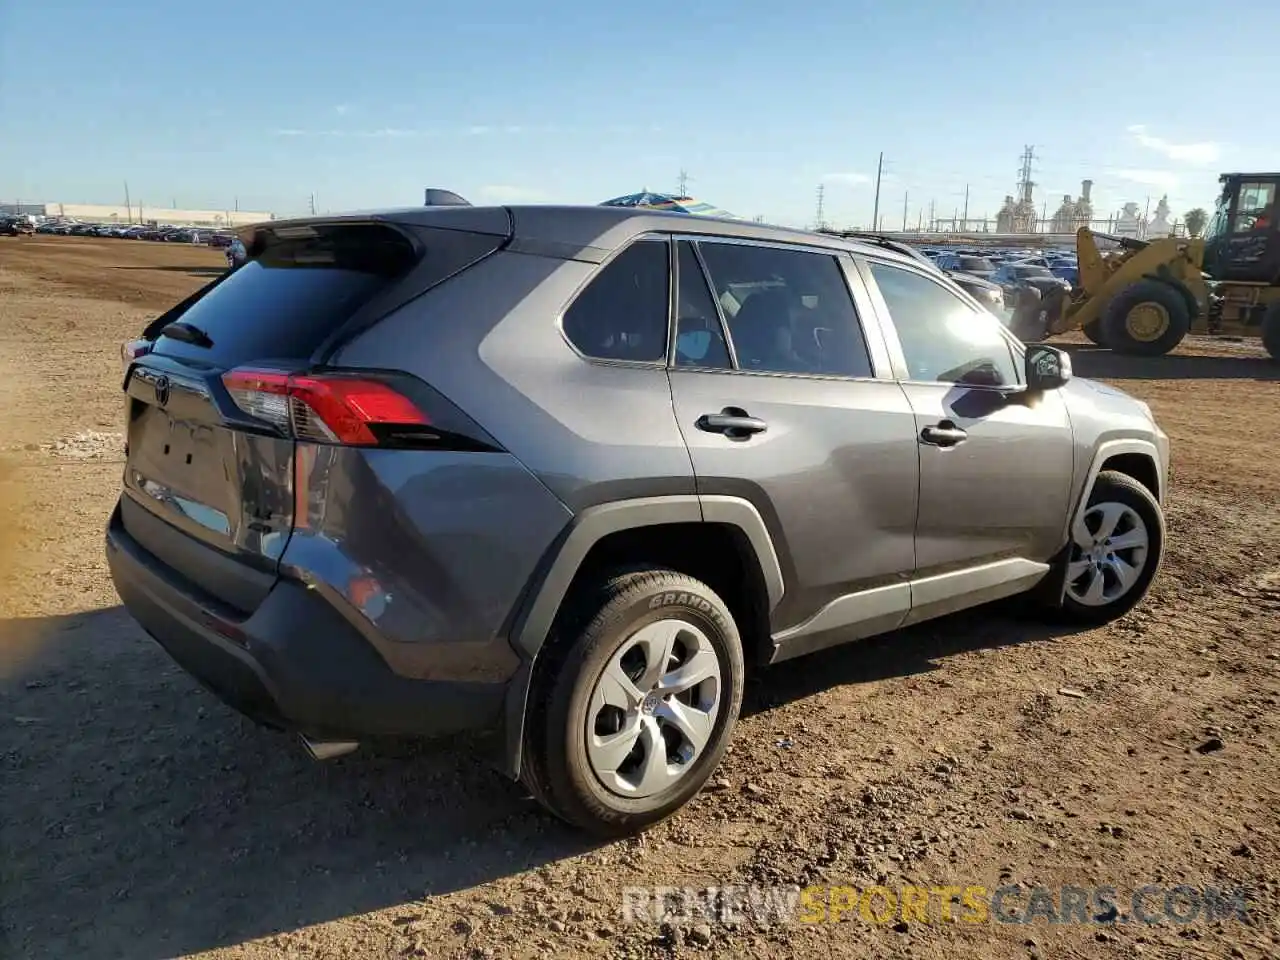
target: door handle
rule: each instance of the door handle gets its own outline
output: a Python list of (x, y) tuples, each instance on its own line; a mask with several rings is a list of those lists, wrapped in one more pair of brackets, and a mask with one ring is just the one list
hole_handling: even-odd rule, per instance
[(698, 428), (705, 431), (721, 433), (732, 439), (748, 439), (751, 435), (767, 431), (767, 423), (763, 420), (749, 415), (743, 410), (730, 407), (717, 414), (704, 414), (695, 422)]
[(967, 437), (967, 432), (957, 426), (951, 420), (944, 420), (935, 425), (927, 426), (921, 431), (920, 438), (923, 443), (943, 447), (952, 447), (964, 441)]

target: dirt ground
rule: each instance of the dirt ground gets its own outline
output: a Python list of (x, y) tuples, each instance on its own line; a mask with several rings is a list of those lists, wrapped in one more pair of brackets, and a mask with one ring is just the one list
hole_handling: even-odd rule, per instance
[[(0, 851), (0, 956), (18, 958), (477, 957), (1280, 957), (1280, 456), (1280, 372), (1252, 345), (1194, 343), (1159, 361), (1132, 362), (1077, 344), (1076, 374), (1102, 377), (1149, 401), (1174, 443), (1168, 553), (1163, 573), (1142, 608), (1106, 629), (1064, 634), (987, 609), (789, 663), (752, 679), (744, 717), (716, 785), (681, 815), (638, 840), (595, 846), (542, 814), (522, 792), (450, 745), (383, 745), (325, 765), (309, 761), (291, 738), (254, 727), (198, 688), (121, 610), (105, 568), (100, 540), (122, 470), (118, 343), (220, 268), (216, 251), (118, 240), (0, 237)], [(1119, 915), (1112, 924), (869, 922), (854, 909), (841, 923), (623, 923), (622, 889), (630, 885), (986, 886), (1116, 886)], [(1248, 889), (1249, 918), (1138, 924), (1126, 892), (1147, 884)]]

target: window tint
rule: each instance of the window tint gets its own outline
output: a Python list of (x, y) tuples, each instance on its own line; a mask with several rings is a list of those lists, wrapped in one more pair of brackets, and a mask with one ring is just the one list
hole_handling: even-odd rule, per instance
[(675, 360), (677, 366), (728, 368), (732, 365), (724, 338), (718, 311), (691, 243), (680, 240), (678, 247), (677, 334)]
[(729, 332), (739, 369), (787, 373), (868, 377), (872, 375), (868, 352), (845, 280), (835, 256), (784, 249), (736, 244), (707, 242), (699, 244), (715, 294), (728, 320)]
[(610, 260), (579, 294), (564, 316), (564, 333), (584, 355), (598, 359), (640, 361), (662, 361), (666, 355), (669, 306), (669, 268), (667, 243), (641, 239)]
[(872, 263), (871, 270), (888, 308), (905, 356), (910, 379), (916, 381), (935, 381), (1000, 386), (1017, 384), (1019, 380), (1011, 351), (1000, 330), (999, 320), (989, 313), (975, 311), (939, 283), (921, 275), (879, 263)]
[(1274, 225), (1274, 184), (1246, 182), (1241, 184), (1233, 232), (1241, 232), (1271, 229)]
[[(255, 257), (209, 289), (180, 315), (181, 320), (205, 332), (212, 344), (206, 347), (163, 336), (157, 339), (155, 349), (158, 354), (189, 357), (228, 366), (256, 359), (307, 357), (364, 303), (409, 270), (418, 259), (413, 247), (397, 230), (375, 225), (346, 225), (337, 227), (296, 228), (286, 237), (267, 230)], [(492, 248), (500, 238), (478, 238)], [(158, 332), (153, 323), (147, 335)]]

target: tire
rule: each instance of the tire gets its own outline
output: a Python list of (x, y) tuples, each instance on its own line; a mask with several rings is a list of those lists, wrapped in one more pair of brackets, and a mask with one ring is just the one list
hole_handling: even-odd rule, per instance
[(1099, 346), (1106, 346), (1102, 338), (1102, 327), (1100, 319), (1096, 319), (1081, 326), (1081, 330), (1087, 339)]
[[(542, 664), (535, 671), (526, 736), (523, 780), (536, 799), (559, 818), (599, 836), (614, 837), (635, 834), (670, 816), (697, 794), (719, 763), (730, 740), (741, 706), (744, 670), (740, 638), (733, 617), (721, 598), (702, 582), (667, 568), (618, 573), (592, 589), (577, 591), (559, 617)], [(669, 637), (674, 639), (675, 667), (715, 664), (719, 680), (708, 677), (685, 694), (678, 708), (671, 705), (675, 697), (654, 696), (644, 674), (650, 673), (670, 681), (672, 660), (659, 670), (649, 648), (672, 649)], [(679, 730), (705, 726), (700, 749)], [(667, 763), (646, 764), (656, 737)], [(626, 691), (615, 679), (621, 670), (631, 685)], [(633, 747), (607, 751), (609, 741)], [(640, 707), (634, 706), (636, 693), (648, 694)], [(612, 704), (632, 703), (625, 711)]]
[[(1186, 300), (1179, 291), (1168, 284), (1154, 280), (1139, 280), (1118, 293), (1107, 306), (1100, 320), (1099, 330), (1102, 343), (1119, 353), (1147, 356), (1157, 356), (1167, 354), (1183, 340), (1190, 329), (1191, 315)], [(1152, 329), (1149, 339), (1136, 334), (1149, 318), (1163, 318), (1163, 326)]]
[(1275, 360), (1280, 360), (1280, 300), (1269, 305), (1264, 316), (1261, 327), (1261, 336), (1263, 345), (1270, 357)]
[[(1065, 618), (1078, 624), (1096, 626), (1118, 619), (1143, 600), (1158, 571), (1162, 558), (1166, 529), (1162, 508), (1148, 489), (1126, 474), (1104, 470), (1097, 477), (1089, 496), (1083, 520), (1085, 528), (1078, 531), (1074, 523), (1067, 559), (1066, 586), (1062, 609)], [(1120, 566), (1114, 563), (1115, 558), (1136, 571), (1127, 586), (1121, 590)], [(1113, 517), (1119, 520), (1108, 532), (1098, 525)], [(1136, 543), (1145, 539), (1145, 546), (1117, 546), (1115, 542)], [(1110, 532), (1112, 536), (1105, 540), (1096, 535)], [(1088, 588), (1099, 582), (1096, 593)]]

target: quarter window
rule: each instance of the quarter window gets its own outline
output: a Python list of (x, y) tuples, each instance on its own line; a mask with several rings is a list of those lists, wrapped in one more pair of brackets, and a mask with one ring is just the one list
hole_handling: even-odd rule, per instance
[(706, 242), (699, 244), (714, 294), (726, 319), (739, 370), (806, 375), (872, 377), (870, 359), (846, 281), (835, 256), (796, 250), (741, 244)]
[(563, 328), (568, 339), (585, 355), (596, 359), (651, 362), (665, 360), (669, 309), (669, 268), (667, 243), (656, 240), (639, 240), (618, 254), (602, 268), (579, 294), (564, 315)]
[(992, 386), (1011, 386), (1020, 382), (1008, 342), (1002, 334), (998, 320), (988, 312), (976, 311), (940, 284), (920, 274), (879, 263), (871, 263), (871, 271), (886, 303), (906, 361), (910, 380)]
[(675, 354), (675, 365), (708, 368), (730, 368), (731, 364), (718, 309), (713, 299), (692, 244), (687, 241), (678, 241), (678, 256), (677, 335)]

